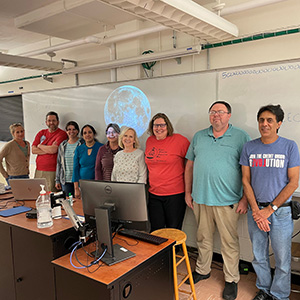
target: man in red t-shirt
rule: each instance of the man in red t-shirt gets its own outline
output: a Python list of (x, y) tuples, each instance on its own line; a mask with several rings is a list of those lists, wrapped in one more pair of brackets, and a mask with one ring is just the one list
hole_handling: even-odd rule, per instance
[(36, 165), (35, 178), (46, 178), (49, 191), (56, 191), (55, 186), (55, 180), (57, 157), (58, 147), (61, 142), (67, 139), (67, 133), (59, 128), (58, 129), (59, 122), (58, 113), (51, 111), (46, 114), (46, 124), (49, 129), (44, 129), (38, 132), (36, 136), (32, 145), (32, 154), (37, 154)]

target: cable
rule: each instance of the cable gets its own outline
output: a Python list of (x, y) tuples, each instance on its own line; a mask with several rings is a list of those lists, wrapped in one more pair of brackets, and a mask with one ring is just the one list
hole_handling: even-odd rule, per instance
[[(25, 206), (25, 203), (24, 200), (16, 200), (16, 204), (20, 204), (20, 205), (17, 206)], [(21, 204), (20, 203), (21, 203)]]
[(8, 204), (11, 203), (15, 202), (17, 204), (13, 206), (13, 208), (23, 206), (25, 206), (25, 202), (22, 200), (8, 200), (11, 199), (15, 198), (13, 197), (9, 197), (4, 199), (2, 199), (4, 198), (0, 199), (0, 201), (5, 200), (7, 200), (7, 202), (3, 205), (0, 206), (0, 210), (3, 209), (7, 208)]
[(136, 243), (135, 244), (131, 244), (126, 240), (122, 238), (119, 236), (115, 237), (120, 240), (125, 242), (128, 246), (135, 246), (139, 244), (139, 240), (135, 239)]
[(128, 243), (128, 241), (124, 239), (119, 236), (116, 236), (117, 233), (123, 228), (123, 224), (119, 224), (112, 237), (112, 239), (116, 238), (120, 240), (125, 242), (128, 246), (135, 246), (139, 244), (139, 240), (135, 239), (136, 243), (134, 244), (132, 244)]
[(123, 224), (119, 224), (115, 230), (112, 236), (112, 241), (114, 239), (116, 235), (119, 231), (119, 230), (123, 228)]
[[(151, 69), (156, 63), (156, 61), (154, 61), (150, 62), (142, 63), (143, 68), (148, 70), (152, 70)], [(150, 50), (146, 50), (148, 51), (144, 51), (142, 54), (142, 55), (154, 53), (154, 51)]]
[[(76, 242), (70, 247), (74, 246), (74, 247), (71, 252), (70, 257), (70, 262), (73, 267), (77, 269), (84, 269), (85, 267), (86, 266), (79, 267), (75, 266), (72, 261), (73, 255), (75, 251), (79, 245), (82, 245), (82, 243), (78, 241)], [(80, 262), (79, 263), (82, 265)]]
[(103, 267), (103, 263), (99, 264), (99, 262), (97, 262), (98, 266), (95, 270), (91, 271), (89, 270), (91, 269), (87, 268), (87, 271), (92, 274), (93, 273), (97, 271), (102, 265)]
[(12, 203), (16, 201), (14, 200), (6, 200), (8, 201), (4, 204), (0, 206), (0, 209), (6, 209), (9, 203)]
[(292, 236), (292, 239), (297, 236), (300, 232), (300, 230)]
[[(71, 247), (75, 246), (74, 247), (71, 252), (70, 257), (70, 263), (73, 267), (77, 269), (81, 269), (88, 268), (98, 263), (102, 258), (105, 254), (107, 250), (107, 248), (105, 249), (104, 250), (101, 256), (95, 260), (90, 263), (89, 265), (85, 265), (79, 261), (78, 257), (77, 259), (76, 251), (78, 247), (79, 246), (83, 246), (83, 243), (79, 241), (76, 241)], [(72, 261), (73, 259), (73, 255), (75, 255), (77, 261), (81, 266), (82, 267), (75, 266)]]
[[(86, 251), (84, 246), (83, 248), (82, 248), (84, 252), (85, 252), (87, 256), (94, 258), (94, 256), (93, 255), (88, 252), (90, 251)], [(95, 242), (94, 241), (94, 243), (95, 243)]]
[(11, 199), (15, 198), (13, 196), (9, 196), (11, 197), (1, 198), (0, 201)]

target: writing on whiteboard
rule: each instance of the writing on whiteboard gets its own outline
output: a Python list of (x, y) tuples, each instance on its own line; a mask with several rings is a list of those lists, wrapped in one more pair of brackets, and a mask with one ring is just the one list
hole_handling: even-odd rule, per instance
[(284, 121), (289, 122), (300, 122), (300, 113), (290, 113), (290, 112), (286, 114), (286, 120)]
[(221, 79), (226, 79), (231, 78), (236, 76), (253, 75), (257, 75), (274, 72), (279, 72), (295, 70), (299, 70), (300, 68), (300, 64), (298, 63), (296, 64), (290, 64), (275, 66), (270, 66), (261, 68), (251, 69), (247, 69), (232, 71), (225, 71), (221, 73)]

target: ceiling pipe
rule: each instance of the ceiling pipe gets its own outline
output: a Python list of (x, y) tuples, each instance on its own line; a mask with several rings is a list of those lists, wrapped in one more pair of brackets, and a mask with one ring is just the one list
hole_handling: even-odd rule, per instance
[(26, 56), (35, 56), (48, 53), (71, 48), (82, 45), (87, 44), (93, 43), (105, 46), (114, 43), (128, 39), (130, 39), (157, 32), (170, 29), (162, 25), (159, 25), (147, 28), (146, 28), (116, 36), (100, 38), (94, 36), (90, 36), (76, 40), (49, 47), (33, 51), (26, 52), (19, 55)]
[[(110, 60), (112, 61), (116, 59), (116, 45), (117, 44), (113, 43), (109, 46), (110, 54)], [(110, 68), (111, 82), (116, 82), (117, 80), (117, 70), (116, 68), (112, 68), (111, 70)]]
[(64, 43), (57, 45), (41, 49), (27, 52), (21, 54), (19, 55), (26, 56), (35, 56), (39, 55), (53, 52), (70, 48), (78, 46), (85, 44), (93, 43), (97, 43), (99, 44), (101, 43), (101, 39), (98, 38), (93, 36), (90, 36), (83, 38)]
[(63, 69), (62, 72), (64, 74), (77, 74), (81, 73), (92, 72), (102, 70), (116, 68), (125, 67), (139, 64), (149, 62), (160, 60), (164, 60), (179, 57), (192, 55), (200, 53), (201, 49), (201, 45), (194, 45), (194, 46), (164, 51), (157, 53), (151, 53), (146, 55), (142, 55), (134, 57), (131, 57), (109, 61), (91, 65), (87, 65), (79, 67), (73, 68)]
[[(288, 1), (286, 0), (252, 0), (247, 2), (246, 2), (236, 5), (228, 7), (221, 9), (221, 16), (223, 16), (240, 12), (255, 8), (277, 3), (285, 1)], [(214, 7), (218, 8), (215, 10), (218, 10), (219, 5), (218, 5)]]
[(107, 45), (113, 43), (119, 42), (125, 40), (134, 38), (145, 35), (158, 32), (165, 30), (169, 30), (171, 29), (162, 25), (157, 25), (157, 26), (146, 28), (131, 32), (120, 35), (109, 37), (104, 37), (102, 41), (101, 45)]

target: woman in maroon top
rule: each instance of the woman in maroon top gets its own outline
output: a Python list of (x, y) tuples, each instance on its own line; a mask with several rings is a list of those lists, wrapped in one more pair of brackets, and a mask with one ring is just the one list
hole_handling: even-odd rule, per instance
[(106, 134), (108, 141), (106, 144), (100, 147), (96, 158), (95, 171), (95, 180), (111, 181), (111, 175), (113, 167), (113, 161), (114, 155), (119, 151), (123, 149), (118, 146), (118, 138), (120, 133), (120, 129), (118, 125), (114, 123), (109, 123), (106, 129)]

